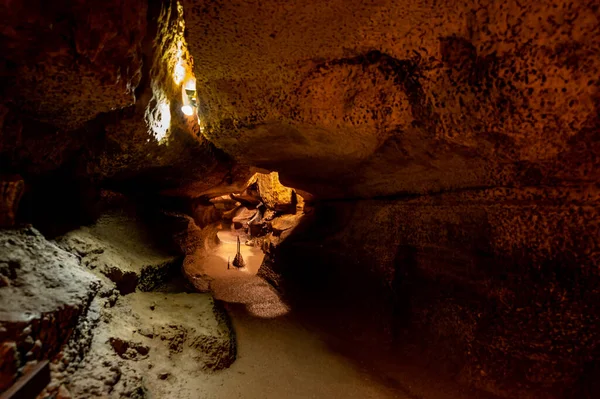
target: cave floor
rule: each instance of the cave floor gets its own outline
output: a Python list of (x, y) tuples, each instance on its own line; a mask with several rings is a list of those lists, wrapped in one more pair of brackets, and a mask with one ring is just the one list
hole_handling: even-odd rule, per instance
[[(424, 379), (418, 372), (403, 366), (385, 370), (390, 364), (390, 359), (377, 358), (366, 356), (348, 356), (353, 351), (343, 348), (347, 343), (333, 337), (329, 329), (315, 328), (315, 323), (325, 326), (329, 323), (317, 320), (325, 314), (320, 311), (314, 312), (317, 319), (306, 320), (306, 309), (292, 310), (265, 280), (255, 275), (262, 260), (262, 253), (256, 248), (242, 245), (242, 253), (248, 265), (246, 270), (227, 270), (227, 257), (233, 258), (236, 250), (236, 234), (229, 231), (220, 231), (219, 236), (221, 243), (209, 258), (210, 262), (202, 268), (214, 277), (211, 287), (215, 299), (223, 303), (231, 319), (237, 342), (237, 359), (230, 368), (211, 374), (203, 374), (193, 381), (188, 381), (178, 394), (179, 398), (276, 398), (403, 398), (460, 399), (480, 397), (462, 392), (452, 384), (441, 382), (434, 375)], [(357, 351), (364, 355), (369, 349)]]
[(208, 258), (203, 258), (203, 270), (214, 278), (211, 287), (215, 299), (223, 302), (231, 318), (237, 341), (237, 359), (230, 368), (216, 373), (199, 375), (196, 380), (188, 382), (178, 394), (178, 398), (261, 398), (406, 398), (394, 389), (382, 384), (372, 375), (349, 362), (342, 356), (329, 349), (319, 336), (298, 322), (274, 289), (264, 280), (256, 275), (264, 255), (258, 248), (242, 245), (241, 251), (247, 266), (244, 270), (227, 269), (227, 258), (233, 259), (236, 251), (236, 236), (233, 231), (219, 231), (220, 244)]

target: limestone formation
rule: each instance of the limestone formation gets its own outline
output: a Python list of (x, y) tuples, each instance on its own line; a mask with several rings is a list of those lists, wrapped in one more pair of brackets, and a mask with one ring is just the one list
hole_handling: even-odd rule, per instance
[(168, 246), (158, 241), (147, 230), (153, 228), (132, 216), (121, 214), (109, 213), (100, 217), (94, 225), (69, 232), (59, 239), (59, 245), (73, 253), (80, 256), (82, 264), (101, 277), (106, 278), (114, 283), (119, 291), (123, 295), (133, 292), (137, 289), (144, 291), (150, 291), (167, 279), (177, 271), (181, 264), (180, 257), (174, 253), (169, 253)]
[(85, 1), (73, 0), (49, 7), (21, 2), (5, 1), (0, 4), (0, 23), (4, 28), (0, 34), (0, 45), (3, 55), (1, 66), (2, 75), (9, 77), (3, 86), (5, 98), (10, 98), (13, 106), (34, 119), (48, 123), (62, 130), (74, 130), (101, 113), (135, 104), (135, 90), (142, 76), (142, 43), (147, 27), (146, 16), (147, 4), (144, 0), (112, 1), (91, 4)]
[(236, 229), (240, 229), (242, 228), (247, 229), (250, 222), (256, 215), (258, 211), (255, 209), (248, 209), (244, 207), (240, 207), (236, 213), (236, 216), (233, 217), (232, 221)]
[(99, 280), (79, 265), (78, 258), (47, 241), (36, 229), (29, 227), (15, 230), (0, 230), (0, 327), (1, 350), (3, 354), (0, 361), (0, 390), (4, 390), (13, 383), (18, 376), (21, 368), (28, 362), (51, 358), (56, 355), (82, 321), (99, 286)]
[(97, 327), (90, 352), (79, 369), (75, 370), (67, 381), (67, 387), (75, 397), (146, 397), (148, 391), (161, 397), (168, 397), (168, 387), (156, 382), (154, 364), (161, 370), (178, 370), (175, 385), (185, 383), (186, 379), (198, 378), (198, 373), (220, 370), (229, 366), (235, 358), (235, 344), (231, 337), (229, 326), (221, 311), (207, 294), (165, 293), (156, 293), (137, 292), (121, 298), (115, 307), (101, 311), (104, 321)]
[(284, 212), (293, 212), (296, 205), (296, 195), (292, 189), (284, 186), (280, 183), (278, 174), (276, 171), (268, 174), (256, 174), (257, 183), (260, 196), (262, 203), (269, 209)]
[(246, 267), (245, 262), (242, 255), (240, 251), (240, 244), (241, 246), (239, 235), (237, 238), (237, 252), (233, 260), (232, 265), (237, 268), (240, 269)]

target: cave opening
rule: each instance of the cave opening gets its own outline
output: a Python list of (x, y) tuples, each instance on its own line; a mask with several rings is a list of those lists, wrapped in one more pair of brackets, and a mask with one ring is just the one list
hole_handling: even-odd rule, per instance
[[(310, 206), (296, 190), (282, 185), (277, 172), (269, 173), (254, 173), (243, 186), (242, 190), (209, 198), (197, 198), (192, 205), (194, 218), (201, 228), (199, 233), (204, 245), (185, 258), (183, 269), (184, 274), (194, 285), (197, 290), (211, 292), (217, 300), (245, 306), (247, 311), (253, 316), (271, 318), (286, 314), (289, 310), (277, 293), (264, 283), (274, 276), (267, 266), (278, 246), (283, 244), (287, 239), (311, 212)], [(277, 284), (272, 279), (270, 284)]]

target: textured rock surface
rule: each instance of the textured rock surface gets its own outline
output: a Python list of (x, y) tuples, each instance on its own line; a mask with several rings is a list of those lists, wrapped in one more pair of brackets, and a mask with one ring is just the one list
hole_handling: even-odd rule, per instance
[[(165, 293), (137, 293), (120, 298), (115, 306), (101, 309), (100, 323), (96, 330), (90, 353), (80, 368), (72, 373), (65, 381), (65, 385), (75, 398), (100, 397), (116, 398), (175, 397), (179, 389), (183, 389), (188, 382), (198, 377), (198, 373), (218, 370), (228, 367), (235, 358), (235, 345), (229, 325), (222, 310), (217, 307), (210, 296), (205, 294)], [(162, 380), (170, 380), (168, 385)]]
[(246, 167), (238, 165), (202, 137), (195, 117), (185, 117), (182, 112), (182, 82), (175, 80), (177, 66), (185, 65), (185, 79), (192, 79), (191, 62), (185, 42), (182, 9), (170, 1), (149, 4), (138, 0), (114, 0), (92, 7), (78, 0), (56, 2), (50, 9), (42, 2), (24, 5), (9, 1), (0, 3), (0, 13), (4, 28), (0, 34), (0, 50), (7, 55), (0, 63), (0, 93), (4, 95), (0, 103), (0, 172), (21, 173), (26, 182), (36, 184), (49, 178), (75, 180), (74, 184), (110, 182), (121, 189), (175, 195), (196, 196), (207, 193), (211, 195), (237, 190), (251, 175)]
[(271, 222), (271, 227), (274, 233), (278, 236), (287, 231), (294, 228), (301, 220), (304, 214), (287, 214), (274, 218)]
[(157, 25), (152, 42), (148, 41), (144, 54), (149, 61), (146, 72), (147, 83), (140, 92), (138, 102), (130, 108), (110, 114), (102, 120), (104, 134), (99, 141), (90, 148), (91, 154), (85, 161), (85, 174), (93, 176), (100, 180), (127, 181), (125, 189), (134, 181), (137, 189), (155, 192), (163, 191), (173, 195), (183, 195), (198, 196), (202, 194), (225, 193), (230, 185), (236, 188), (238, 183), (243, 183), (249, 175), (247, 169), (236, 165), (226, 156), (212, 146), (200, 133), (200, 128), (194, 116), (187, 116), (181, 113), (183, 80), (176, 80), (177, 69), (180, 65), (185, 71), (182, 79), (193, 79), (191, 64), (184, 37), (184, 23), (181, 9), (173, 0), (151, 9)]
[(232, 221), (236, 229), (240, 229), (242, 228), (247, 229), (249, 223), (256, 215), (258, 211), (255, 209), (249, 209), (244, 207), (240, 207), (233, 218)]
[[(194, 60), (205, 137), (238, 160), (279, 172), (283, 182), (323, 198), (356, 199), (357, 204), (337, 202), (319, 215), (324, 229), (308, 240), (314, 252), (301, 246), (292, 252), (302, 259), (297, 268), (318, 262), (312, 282), (332, 270), (349, 279), (348, 271), (367, 272), (388, 292), (397, 309), (411, 308), (409, 332), (428, 338), (438, 350), (433, 356), (461, 371), (457, 378), (507, 397), (584, 397), (598, 358), (597, 299), (598, 242), (599, 120), (600, 53), (594, 39), (600, 32), (600, 9), (595, 2), (558, 0), (526, 4), (510, 1), (329, 1), (249, 2), (241, 4), (184, 0), (189, 44)], [(391, 325), (406, 323), (409, 316), (398, 310)], [(376, 197), (387, 200), (373, 203), (360, 201)], [(411, 195), (426, 195), (408, 200)]]
[(16, 217), (18, 206), (24, 190), (24, 182), (19, 176), (4, 177), (0, 176), (0, 227), (10, 227), (14, 225)]
[(142, 0), (112, 0), (107, 2), (91, 4), (78, 0), (66, 0), (54, 3), (51, 7), (41, 1), (30, 3), (4, 1), (0, 3), (0, 23), (3, 28), (0, 34), (0, 48), (4, 55), (0, 65), (0, 71), (6, 80), (3, 84), (4, 93), (21, 112), (63, 130), (72, 130), (101, 113), (131, 105), (135, 102), (134, 91), (140, 82), (142, 71), (142, 40), (146, 32), (146, 2)]
[(94, 225), (69, 232), (59, 239), (59, 245), (73, 253), (80, 256), (82, 264), (100, 276), (106, 277), (115, 284), (121, 294), (128, 294), (138, 289), (142, 291), (150, 291), (179, 270), (182, 261), (178, 255), (168, 250), (168, 246), (152, 235), (152, 227), (133, 216), (129, 216), (124, 213), (110, 213), (102, 216)]
[(2, 343), (1, 372), (1, 390), (11, 385), (16, 377), (14, 373), (28, 362), (43, 359), (49, 359), (55, 356), (73, 333), (82, 316), (86, 313), (92, 299), (99, 287), (99, 280), (79, 265), (76, 257), (44, 239), (33, 227), (13, 230), (0, 230), (0, 331), (0, 339)]
[[(571, 188), (492, 189), (392, 201), (364, 201), (323, 205), (317, 217), (321, 224), (277, 254), (280, 265), (293, 264), (292, 276), (303, 275), (326, 286), (344, 283), (364, 291), (369, 277), (383, 292), (388, 304), (373, 308), (399, 342), (408, 346), (415, 343), (421, 347), (420, 356), (448, 366), (458, 379), (502, 396), (526, 398), (592, 398), (598, 391), (597, 349), (600, 344), (600, 288), (598, 262), (600, 232), (598, 190), (595, 185), (576, 191)], [(272, 265), (262, 265), (270, 272), (274, 271)]]
[(277, 211), (288, 212), (295, 210), (296, 202), (296, 195), (293, 189), (284, 186), (280, 183), (278, 174), (276, 171), (269, 174), (258, 174), (256, 175), (260, 197), (265, 206), (269, 209)]
[(525, 5), (514, 1), (409, 2), (401, 0), (350, 2), (339, 0), (318, 3), (309, 0), (247, 2), (242, 5), (219, 1), (208, 6), (193, 0), (184, 3), (189, 45), (194, 61), (206, 138), (238, 159), (280, 172), (285, 183), (324, 196), (369, 196), (402, 193), (422, 193), (471, 187), (546, 183), (558, 179), (598, 180), (597, 157), (590, 156), (593, 149), (597, 154), (599, 66), (600, 58), (593, 37), (598, 36), (600, 11), (594, 2), (557, 0)]

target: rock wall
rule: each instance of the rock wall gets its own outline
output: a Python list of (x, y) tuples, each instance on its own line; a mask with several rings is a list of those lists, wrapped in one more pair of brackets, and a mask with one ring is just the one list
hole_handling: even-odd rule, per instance
[(12, 230), (1, 230), (0, 235), (0, 351), (0, 390), (5, 390), (27, 369), (28, 363), (54, 357), (69, 339), (87, 313), (91, 301), (98, 291), (100, 284), (99, 280), (80, 266), (76, 257), (44, 239), (42, 235), (32, 227)]
[(466, 188), (540, 184), (556, 180), (582, 179), (590, 182), (598, 180), (597, 154), (600, 56), (593, 37), (598, 36), (600, 12), (596, 2), (555, 0), (528, 4), (501, 0), (425, 1), (384, 0), (380, 1), (252, 1), (241, 4), (218, 1), (209, 3), (186, 0), (184, 6), (190, 51), (194, 57), (204, 135), (218, 147), (240, 160), (280, 172), (284, 184), (324, 197), (367, 197), (405, 193), (426, 193)]
[(488, 0), (441, 1), (253, 1), (240, 4), (183, 0), (189, 47), (194, 59), (204, 136), (236, 160), (279, 172), (283, 183), (309, 192), (324, 203), (312, 233), (284, 246), (264, 268), (289, 274), (291, 280), (306, 271), (305, 284), (315, 285), (341, 277), (350, 285), (354, 273), (387, 290), (388, 324), (402, 327), (439, 350), (446, 365), (458, 365), (460, 379), (505, 397), (579, 397), (596, 371), (592, 365), (598, 357), (597, 303), (599, 146), (600, 52), (594, 39), (600, 32), (600, 9), (595, 2), (554, 0), (535, 3)]
[[(41, 1), (25, 4), (8, 1), (0, 2), (3, 29), (0, 33), (0, 51), (7, 55), (0, 63), (0, 174), (21, 174), (26, 184), (25, 198), (43, 196), (45, 182), (52, 180), (67, 187), (109, 185), (120, 190), (177, 196), (195, 196), (243, 184), (251, 174), (246, 167), (238, 165), (201, 136), (195, 116), (187, 117), (182, 113), (182, 82), (175, 79), (177, 65), (185, 61), (187, 76), (193, 77), (191, 71), (192, 62), (186, 47), (181, 7), (174, 1), (149, 2), (136, 0), (118, 0), (105, 2), (100, 6), (91, 6), (79, 0), (56, 1), (51, 7)], [(77, 193), (68, 192), (61, 198), (63, 202)], [(53, 192), (56, 197), (65, 190)]]
[[(404, 199), (325, 203), (318, 207), (315, 224), (309, 232), (295, 237), (276, 254), (281, 273), (311, 286), (349, 284), (364, 296), (369, 278), (373, 286), (384, 289), (382, 306), (376, 310), (395, 340), (403, 342), (397, 356), (405, 357), (405, 349), (415, 342), (420, 349), (420, 355), (445, 365), (461, 381), (505, 397), (536, 398), (590, 398), (600, 392), (597, 384), (600, 341), (600, 277), (598, 270), (600, 235), (598, 186), (585, 187), (476, 190)], [(296, 270), (285, 270), (286, 262)]]

